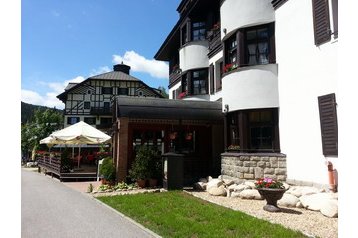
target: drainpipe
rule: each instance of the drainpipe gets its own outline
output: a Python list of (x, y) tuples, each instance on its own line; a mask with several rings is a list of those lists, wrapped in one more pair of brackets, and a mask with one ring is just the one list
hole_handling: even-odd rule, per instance
[(329, 160), (327, 165), (328, 169), (328, 173), (329, 183), (329, 188), (332, 192), (336, 192), (337, 190), (337, 186), (334, 176), (334, 172), (333, 165)]

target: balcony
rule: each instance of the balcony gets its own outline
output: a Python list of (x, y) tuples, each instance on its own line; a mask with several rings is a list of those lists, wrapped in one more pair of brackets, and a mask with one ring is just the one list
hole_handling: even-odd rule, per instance
[(174, 70), (170, 73), (169, 78), (169, 87), (175, 84), (180, 81), (181, 77), (181, 73), (179, 69), (175, 70)]
[(220, 25), (214, 25), (213, 29), (207, 32), (207, 39), (209, 43), (208, 51), (209, 49), (208, 57), (210, 58), (220, 51), (222, 48), (221, 33), (220, 35), (221, 30)]
[(110, 107), (91, 107), (91, 109), (90, 113), (94, 115), (112, 115), (112, 111)]

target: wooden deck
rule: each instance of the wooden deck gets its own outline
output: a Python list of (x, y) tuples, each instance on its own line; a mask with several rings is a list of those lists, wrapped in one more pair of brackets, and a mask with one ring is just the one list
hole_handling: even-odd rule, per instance
[(40, 159), (39, 160), (38, 162), (39, 172), (43, 172), (52, 176), (53, 177), (57, 177), (61, 182), (64, 181), (96, 181), (97, 179), (97, 166), (93, 165), (81, 164), (79, 169), (76, 164), (76, 166), (74, 166), (73, 172), (67, 172), (61, 171), (61, 162), (59, 158), (53, 158), (45, 157)]

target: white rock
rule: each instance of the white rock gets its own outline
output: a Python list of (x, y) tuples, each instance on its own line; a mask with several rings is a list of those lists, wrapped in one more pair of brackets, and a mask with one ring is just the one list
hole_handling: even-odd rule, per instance
[(206, 186), (207, 184), (203, 182), (198, 182), (194, 184), (194, 188), (198, 190), (206, 190)]
[(225, 179), (223, 177), (223, 175), (219, 175), (217, 179), (221, 180)]
[(299, 198), (304, 208), (306, 208), (310, 210), (319, 211), (321, 210), (323, 204), (328, 200), (334, 200), (336, 199), (332, 199), (332, 195), (328, 193), (318, 193), (316, 194), (304, 195)]
[(216, 188), (221, 186), (222, 184), (223, 186), (223, 181), (219, 179), (211, 179), (207, 184), (207, 192), (210, 188), (215, 187), (216, 187)]
[(286, 190), (287, 190), (291, 187), (290, 186), (288, 183), (284, 182), (283, 181), (283, 185)]
[(296, 204), (296, 208), (303, 208), (303, 206), (301, 202), (300, 201)]
[(307, 195), (319, 193), (321, 192), (321, 190), (314, 187), (306, 186), (293, 186), (285, 193), (291, 194), (297, 197), (300, 197), (304, 195)]
[(234, 190), (236, 192), (240, 192), (246, 189), (253, 189), (249, 186), (244, 184), (240, 184), (239, 186), (238, 184)]
[(255, 188), (255, 183), (251, 181), (246, 181), (242, 184), (249, 186), (253, 189)]
[(320, 211), (323, 215), (331, 218), (335, 218), (338, 217), (338, 201), (334, 199), (331, 199), (324, 201), (322, 204)]
[(201, 178), (200, 177), (199, 182), (207, 183), (208, 181), (208, 179), (206, 178)]
[(224, 187), (222, 186), (218, 187), (212, 187), (208, 189), (208, 193), (215, 196), (226, 196), (226, 191)]
[(239, 194), (241, 193), (237, 192), (231, 192), (231, 196), (232, 198), (239, 197)]
[(212, 180), (213, 178), (210, 176), (208, 176), (207, 179), (208, 182)]
[(228, 188), (231, 192), (235, 190), (238, 185), (237, 184), (233, 184), (227, 187), (227, 190)]
[(248, 199), (263, 200), (263, 199), (259, 193), (256, 189), (248, 189), (244, 190), (239, 193), (239, 197), (242, 199)]
[(223, 181), (226, 186), (230, 186), (231, 185), (236, 183), (232, 180), (228, 179), (223, 179)]
[(281, 206), (288, 207), (296, 207), (297, 203), (299, 202), (299, 198), (298, 198), (295, 196), (291, 194), (286, 194), (286, 192), (280, 200), (278, 200), (277, 204)]

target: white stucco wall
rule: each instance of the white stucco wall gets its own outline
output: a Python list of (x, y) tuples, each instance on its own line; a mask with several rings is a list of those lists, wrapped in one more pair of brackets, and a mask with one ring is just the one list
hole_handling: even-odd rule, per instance
[[(226, 29), (227, 35), (229, 35), (234, 30), (238, 28), (246, 27), (263, 24), (275, 21), (275, 14), (273, 8), (271, 4), (271, 0), (225, 0), (220, 9), (221, 17), (221, 30)], [(221, 34), (222, 39), (225, 38), (225, 34)]]
[(224, 76), (222, 81), (223, 101), (223, 105), (228, 104), (229, 106), (229, 111), (259, 108), (264, 108), (279, 107), (278, 97), (277, 66), (276, 64), (269, 64), (267, 65), (262, 65), (243, 67), (234, 72), (228, 74)]
[(188, 70), (199, 68), (208, 67), (209, 65), (209, 61), (207, 56), (208, 52), (208, 42), (206, 41), (195, 41), (187, 43), (184, 47), (182, 47), (179, 51), (180, 69), (184, 72)]
[[(276, 11), (276, 60), (279, 68), (278, 77), (279, 82), (280, 124), (280, 138), (281, 152), (287, 155), (287, 178), (297, 180), (323, 184), (328, 184), (328, 175), (327, 171), (326, 160), (322, 153), (322, 149), (318, 102), (318, 96), (332, 93), (336, 93), (337, 73), (337, 48), (338, 42), (333, 40), (318, 47), (314, 46), (313, 20), (312, 13), (312, 4), (311, 0), (298, 0), (294, 1), (288, 1)], [(339, 166), (337, 158), (329, 158), (333, 163), (334, 167), (339, 171)], [(337, 101), (338, 105), (337, 112), (339, 122), (339, 101)]]
[(180, 87), (181, 85), (181, 81), (180, 81), (177, 83), (169, 89), (169, 99), (173, 99), (173, 95), (172, 97), (173, 94), (173, 90), (174, 91)]

